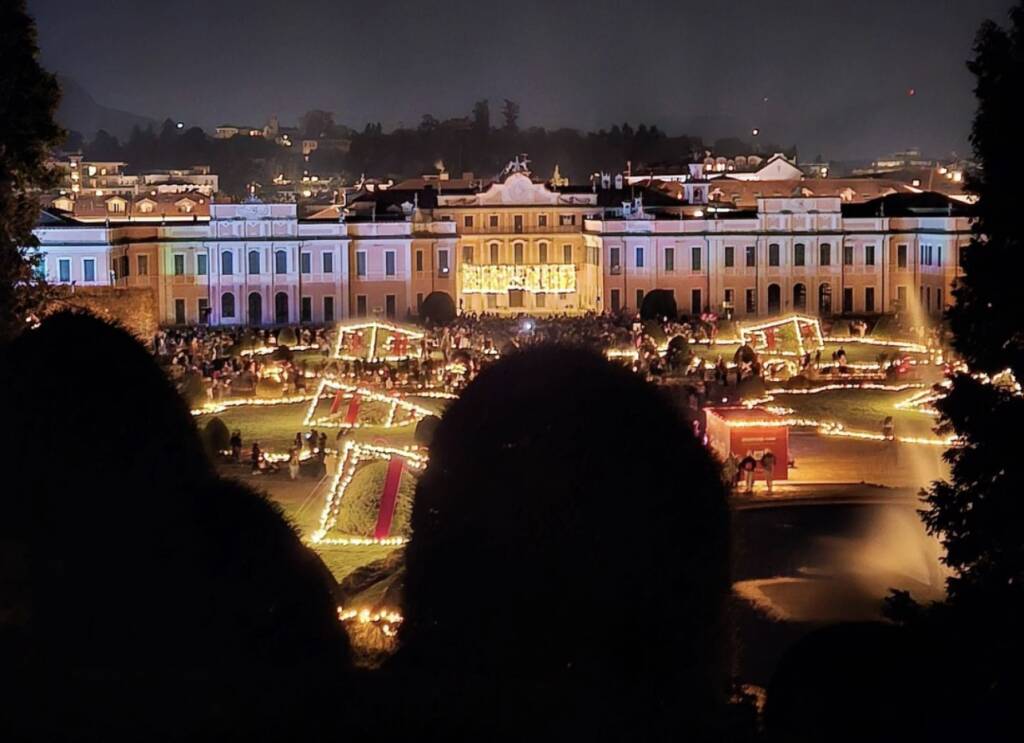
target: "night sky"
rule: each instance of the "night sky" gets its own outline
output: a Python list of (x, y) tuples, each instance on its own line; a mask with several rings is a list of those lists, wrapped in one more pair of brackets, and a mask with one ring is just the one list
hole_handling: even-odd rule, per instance
[(367, 120), (414, 126), (425, 111), (440, 118), (468, 114), (475, 99), (491, 98), (493, 123), (498, 123), (501, 98), (520, 101), (523, 125), (601, 128), (616, 122), (655, 123), (667, 131), (712, 137), (742, 135), (757, 125), (766, 140), (800, 147), (801, 157), (866, 158), (915, 145), (936, 156), (968, 151), (967, 134), (974, 106), (972, 80), (965, 66), (978, 24), (987, 17), (1004, 21), (1012, 0), (734, 0), (729, 3), (681, 0), (508, 0), (364, 0), (171, 0), (28, 0), (38, 23), (45, 65), (75, 80), (101, 104), (160, 119), (167, 116), (209, 128), (223, 121), (260, 125), (275, 112), (286, 125), (314, 106), (334, 111), (338, 122), (361, 128)]

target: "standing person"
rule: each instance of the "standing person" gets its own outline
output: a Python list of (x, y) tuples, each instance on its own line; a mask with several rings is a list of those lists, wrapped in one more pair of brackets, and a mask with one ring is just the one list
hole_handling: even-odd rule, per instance
[(753, 494), (754, 484), (754, 479), (757, 463), (750, 452), (740, 461), (739, 468), (744, 477), (746, 486), (745, 492), (749, 494)]
[(259, 446), (258, 442), (254, 441), (252, 446), (250, 460), (251, 458), (251, 475), (260, 474), (260, 465), (262, 456), (262, 452)]
[(293, 447), (290, 451), (290, 455), (288, 465), (289, 476), (292, 481), (296, 480), (298, 477), (300, 469), (300, 461), (299, 448)]
[(896, 440), (894, 422), (892, 416), (888, 416), (883, 420), (882, 431), (882, 435), (888, 446), (888, 455), (893, 464), (898, 463), (898, 444)]
[(761, 464), (765, 472), (767, 484), (768, 494), (772, 496), (773, 492), (774, 469), (776, 464), (776, 458), (774, 454), (771, 450), (767, 450), (761, 460)]
[(232, 459), (235, 463), (239, 463), (242, 449), (242, 439), (240, 431), (236, 430), (232, 434), (230, 438), (230, 442), (232, 455)]

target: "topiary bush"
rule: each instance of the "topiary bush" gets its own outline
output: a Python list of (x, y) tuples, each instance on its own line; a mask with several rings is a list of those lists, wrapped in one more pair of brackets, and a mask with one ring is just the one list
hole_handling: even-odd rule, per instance
[(214, 417), (208, 421), (203, 430), (203, 440), (208, 452), (214, 456), (220, 452), (229, 448), (230, 444), (230, 433), (228, 428), (224, 422), (218, 417)]
[(674, 371), (678, 371), (686, 367), (692, 357), (692, 353), (688, 340), (682, 336), (675, 336), (669, 341), (666, 354), (666, 361), (670, 369)]
[(454, 301), (450, 295), (444, 292), (435, 291), (428, 294), (421, 304), (420, 315), (422, 320), (433, 324), (444, 325), (453, 321), (456, 316), (456, 309)]
[(656, 289), (647, 293), (643, 298), (640, 309), (641, 318), (645, 320), (668, 318), (674, 321), (678, 316), (678, 309), (673, 292), (663, 289)]
[[(388, 465), (387, 461), (379, 460), (362, 465), (354, 475), (342, 499), (335, 528), (342, 533), (363, 536), (372, 536), (378, 520), (380, 505), (380, 498), (383, 491)], [(407, 469), (403, 473), (399, 489), (396, 508), (391, 532), (393, 536), (406, 535), (410, 532), (410, 523), (417, 477)]]
[(415, 427), (414, 439), (417, 445), (428, 448), (429, 447), (440, 421), (439, 416), (429, 415), (420, 420)]
[[(729, 596), (729, 511), (720, 471), (665, 392), (594, 352), (558, 347), (534, 347), (503, 358), (483, 370), (445, 412), (432, 443), (430, 461), (418, 484), (406, 560), (399, 648), (389, 665), (411, 683), (403, 698), (459, 732), (451, 737), (491, 740), (555, 739), (670, 740), (681, 736), (693, 741), (716, 720), (730, 671), (724, 610)], [(615, 595), (629, 595), (629, 605), (649, 610), (608, 609)], [(422, 717), (415, 706), (407, 709), (408, 720)], [(624, 436), (623, 431), (644, 431), (642, 436)]]

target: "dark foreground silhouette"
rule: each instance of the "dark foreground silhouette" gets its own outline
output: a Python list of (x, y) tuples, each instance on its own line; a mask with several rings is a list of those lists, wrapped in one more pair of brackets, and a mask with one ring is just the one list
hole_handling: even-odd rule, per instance
[(408, 547), (400, 648), (386, 672), (406, 687), (402, 696), (411, 709), (409, 733), (422, 728), (444, 730), (460, 739), (653, 740), (710, 736), (721, 726), (727, 687), (728, 658), (723, 608), (729, 589), (727, 504), (716, 467), (667, 398), (631, 372), (589, 352), (552, 347), (514, 353), (483, 372), (448, 409), (431, 440), (431, 461), (417, 488), (412, 540)]
[(347, 639), (337, 620), (332, 578), (271, 502), (241, 485), (218, 479), (207, 460), (186, 407), (147, 352), (125, 332), (93, 318), (62, 313), (0, 351), (0, 404), (5, 465), (0, 532), (0, 578), (4, 599), (0, 621), (0, 673), (5, 687), (0, 728), (13, 731), (11, 739), (154, 740), (169, 738), (286, 739), (321, 727), (321, 701), (339, 699), (350, 664)]

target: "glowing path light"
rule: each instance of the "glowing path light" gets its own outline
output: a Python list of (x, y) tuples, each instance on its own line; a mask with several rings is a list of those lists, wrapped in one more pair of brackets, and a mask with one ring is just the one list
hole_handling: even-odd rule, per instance
[(409, 541), (404, 537), (388, 537), (384, 538), (364, 537), (327, 537), (330, 530), (334, 528), (342, 501), (345, 493), (355, 475), (360, 463), (367, 460), (387, 460), (393, 457), (399, 457), (405, 460), (405, 466), (415, 472), (421, 472), (427, 465), (427, 456), (417, 448), (402, 448), (355, 443), (350, 441), (345, 444), (339, 454), (338, 468), (331, 481), (317, 527), (309, 539), (310, 543), (316, 545), (357, 546), (379, 545), (392, 546), (400, 546)]
[(258, 407), (284, 405), (289, 405), (318, 400), (318, 393), (313, 395), (304, 395), (276, 398), (238, 398), (208, 403), (189, 412), (194, 416), (218, 413), (230, 408), (251, 406)]
[[(322, 379), (316, 394), (312, 397), (302, 425), (313, 425), (340, 428), (361, 428), (364, 424), (339, 422), (328, 417), (315, 418), (316, 409), (321, 399), (329, 397), (331, 392), (341, 392), (351, 397), (358, 395), (362, 401), (378, 402), (390, 406), (383, 427), (390, 428), (410, 425), (414, 422), (429, 415), (433, 415), (434, 411), (410, 401), (403, 395), (382, 393), (363, 387), (329, 379)], [(399, 409), (411, 415), (409, 420), (396, 423), (395, 419)], [(416, 392), (410, 396), (416, 396)]]
[[(372, 362), (385, 361), (396, 361), (411, 358), (418, 358), (420, 354), (418, 347), (413, 342), (423, 340), (425, 333), (396, 324), (374, 320), (336, 326), (337, 335), (333, 352), (333, 358), (343, 360), (359, 360)], [(378, 336), (381, 331), (403, 336), (410, 352), (405, 354), (385, 354), (378, 356)], [(366, 356), (342, 353), (342, 347), (346, 334), (350, 334), (370, 330), (370, 337)]]

